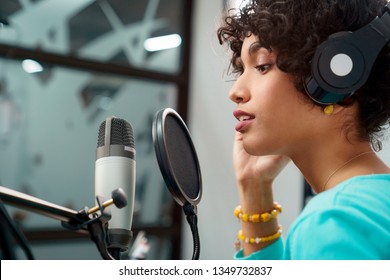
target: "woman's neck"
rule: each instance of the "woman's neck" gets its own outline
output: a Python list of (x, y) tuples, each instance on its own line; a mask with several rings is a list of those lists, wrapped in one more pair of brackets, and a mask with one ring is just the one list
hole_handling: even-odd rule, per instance
[(293, 161), (300, 170), (307, 181), (316, 193), (319, 193), (333, 187), (346, 180), (359, 175), (390, 173), (390, 169), (375, 153), (368, 142), (364, 142), (354, 145), (348, 142), (348, 144), (336, 146), (332, 148), (328, 147), (329, 148), (324, 147), (310, 151), (306, 151), (298, 155), (292, 157)]

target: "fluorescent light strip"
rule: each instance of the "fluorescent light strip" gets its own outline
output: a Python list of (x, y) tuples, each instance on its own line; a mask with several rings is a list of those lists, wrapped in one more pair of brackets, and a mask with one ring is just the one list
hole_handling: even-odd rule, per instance
[(144, 43), (144, 47), (147, 51), (152, 52), (159, 51), (167, 49), (175, 48), (181, 45), (182, 41), (180, 35), (176, 34), (172, 34), (170, 35), (169, 35), (157, 37), (146, 39)]
[(25, 72), (29, 73), (33, 73), (42, 72), (43, 70), (43, 69), (42, 65), (38, 62), (34, 60), (28, 59), (24, 60), (23, 59), (22, 66)]

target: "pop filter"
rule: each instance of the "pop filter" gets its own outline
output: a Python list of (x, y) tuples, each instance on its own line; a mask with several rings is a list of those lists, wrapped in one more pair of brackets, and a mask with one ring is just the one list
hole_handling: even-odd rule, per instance
[(194, 237), (194, 250), (193, 259), (199, 259), (199, 247), (200, 249), (197, 227), (196, 207), (201, 198), (202, 192), (202, 186), (201, 173), (197, 155), (189, 132), (186, 125), (178, 113), (170, 107), (157, 112), (154, 118), (152, 132), (155, 151), (160, 170), (167, 186), (170, 192), (177, 203), (182, 206)]

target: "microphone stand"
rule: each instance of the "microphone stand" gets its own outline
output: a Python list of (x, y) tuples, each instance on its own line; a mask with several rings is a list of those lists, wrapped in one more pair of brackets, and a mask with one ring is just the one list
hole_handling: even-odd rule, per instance
[[(61, 221), (62, 226), (68, 229), (77, 231), (88, 232), (92, 240), (96, 245), (103, 259), (110, 260), (116, 260), (109, 252), (106, 244), (107, 240), (108, 221), (111, 219), (111, 212), (107, 207), (112, 204), (114, 204), (119, 208), (123, 207), (127, 203), (127, 199), (122, 189), (118, 189), (113, 191), (111, 200), (105, 201), (103, 197), (99, 196), (95, 197), (98, 205), (90, 209), (86, 207), (79, 211), (77, 211), (48, 202), (44, 200), (7, 188), (0, 186), (0, 199), (5, 203), (49, 217)], [(21, 232), (16, 229), (9, 217), (6, 222), (10, 227), (12, 232), (15, 234), (20, 241), (20, 238), (25, 239)], [(1, 207), (3, 216), (7, 217), (5, 208)], [(27, 252), (30, 257), (30, 254), (28, 250)], [(26, 250), (25, 246), (22, 247)]]
[(19, 228), (15, 226), (12, 219), (9, 215), (1, 199), (0, 200), (0, 224), (2, 225), (0, 228), (0, 232), (1, 239), (0, 237), (1, 244), (0, 246), (3, 250), (3, 255), (4, 259), (16, 259), (16, 253), (12, 245), (15, 239), (16, 239), (24, 251), (26, 256), (29, 260), (33, 260), (34, 258), (33, 254), (29, 247), (28, 242), (24, 235)]
[(183, 206), (183, 210), (186, 216), (186, 218), (191, 230), (193, 238), (193, 242), (194, 246), (193, 251), (192, 260), (199, 260), (200, 252), (200, 242), (197, 224), (198, 221), (197, 216), (197, 207), (189, 203), (188, 203), (184, 205)]

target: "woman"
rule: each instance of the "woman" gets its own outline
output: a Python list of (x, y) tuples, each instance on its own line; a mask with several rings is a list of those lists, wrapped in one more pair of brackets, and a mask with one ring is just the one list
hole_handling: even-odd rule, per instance
[[(309, 96), (306, 82), (311, 74), (311, 63), (317, 47), (332, 34), (342, 31), (354, 31), (367, 25), (377, 16), (381, 15), (386, 0), (280, 0), (254, 0), (235, 14), (226, 15), (224, 23), (218, 30), (218, 37), (221, 43), (226, 43), (232, 51), (231, 67), (238, 76), (228, 96), (237, 106), (234, 115), (238, 121), (233, 156), (240, 198), (240, 206), (233, 212), (241, 221), (242, 228), (238, 235), (239, 247), (236, 259), (390, 259), (390, 169), (374, 152), (381, 149), (380, 137), (389, 123), (390, 109), (390, 49), (386, 46), (381, 50), (365, 84), (342, 100), (323, 103)], [(281, 211), (281, 207), (273, 201), (272, 182), (291, 159), (317, 194), (308, 204), (292, 226), (285, 240), (281, 238), (281, 230), (276, 217)]]

